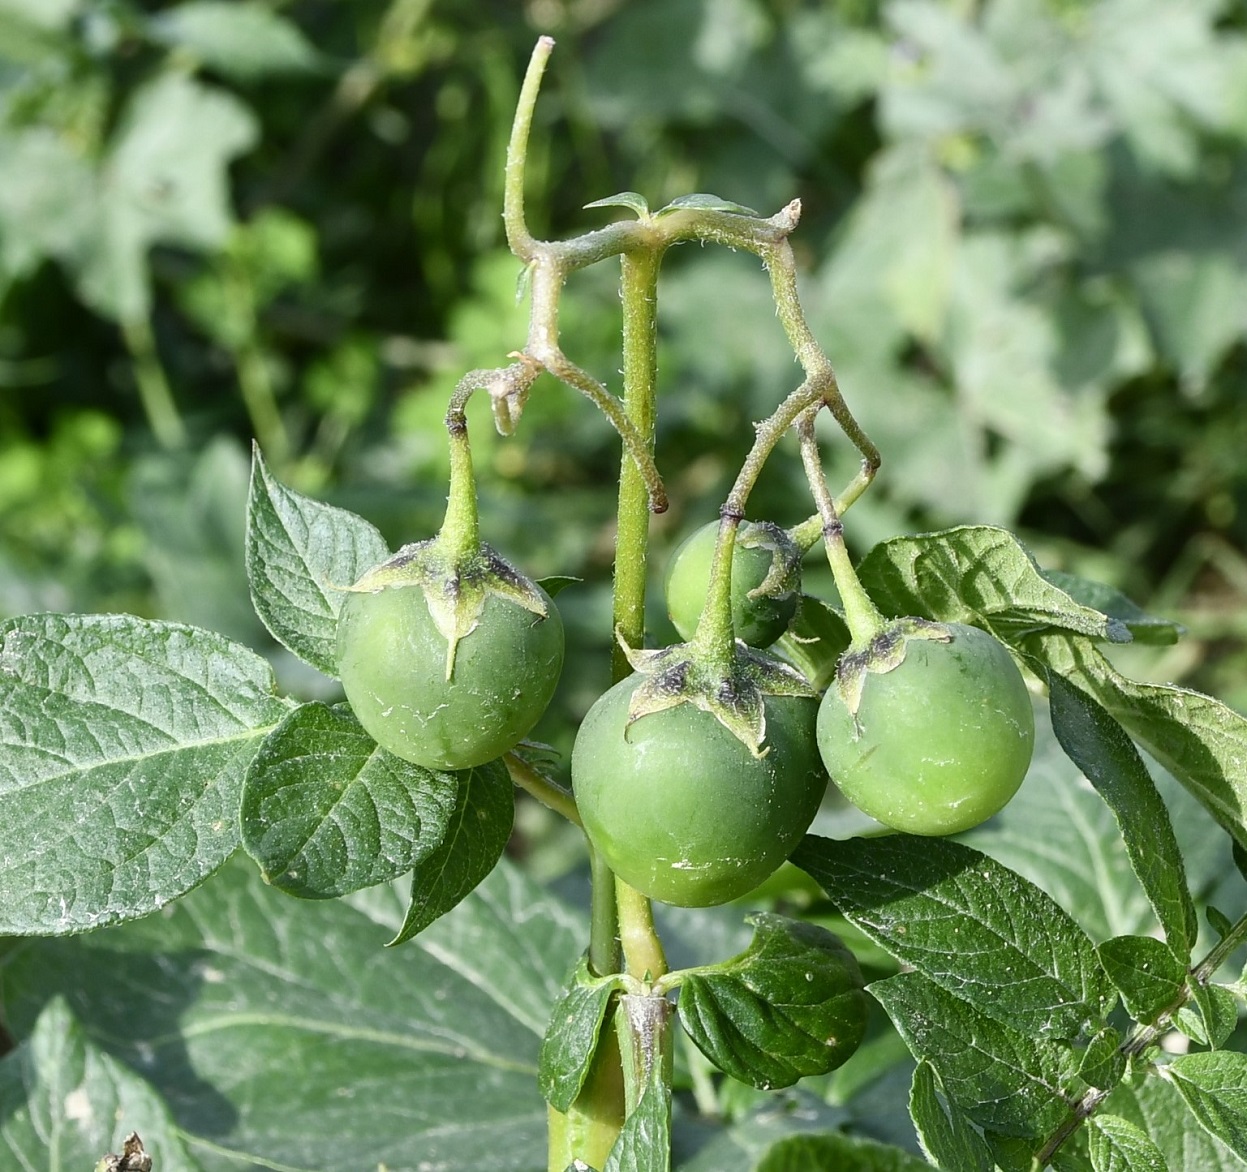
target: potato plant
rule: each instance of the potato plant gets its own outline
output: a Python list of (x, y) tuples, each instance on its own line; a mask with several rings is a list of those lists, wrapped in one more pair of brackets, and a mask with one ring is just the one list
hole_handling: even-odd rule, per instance
[[(889, 539), (853, 564), (843, 519), (875, 479), (881, 456), (852, 415), (802, 308), (791, 246), (799, 204), (768, 217), (710, 195), (690, 195), (654, 212), (631, 191), (595, 202), (630, 216), (569, 241), (537, 241), (525, 225), (524, 176), (532, 116), (552, 41), (540, 40), (526, 75), (507, 156), (504, 217), (531, 299), (531, 329), (505, 365), (465, 373), (445, 414), (452, 477), (444, 525), (394, 553), (369, 521), (284, 487), (255, 452), (248, 514), (247, 567), (255, 609), (279, 644), (344, 687), (343, 704), (281, 696), (267, 660), (217, 633), (125, 615), (33, 614), (0, 626), (0, 984), (9, 1052), (0, 1062), (0, 1168), (203, 1169), (494, 1169), (596, 1172), (843, 1170), (1232, 1169), (1247, 1161), (1247, 1062), (1236, 1029), (1246, 985), (1233, 969), (1247, 921), (1208, 902), (1243, 895), (1222, 873), (1247, 845), (1247, 720), (1207, 695), (1124, 678), (1110, 659), (1113, 644), (1176, 638), (1178, 631), (1093, 583), (1046, 576), (1010, 532), (976, 526)], [(591, 707), (575, 740), (568, 786), (530, 735), (556, 686), (565, 648), (556, 581), (536, 582), (481, 535), (465, 404), (483, 391), (502, 435), (514, 432), (543, 373), (589, 398), (622, 438), (615, 557), (613, 685)], [(691, 240), (759, 257), (803, 379), (764, 421), (721, 508), (675, 557), (666, 598), (682, 642), (646, 647), (649, 518), (668, 504), (655, 456), (657, 279), (665, 251)], [(555, 899), (504, 859), (518, 786), (585, 831), (591, 886), (586, 915)], [(558, 313), (569, 277), (618, 257), (624, 331), (621, 396), (563, 352)], [(750, 495), (767, 460), (796, 457), (810, 486), (807, 516), (747, 519)], [(1071, 835), (1135, 894), (1100, 925), (1079, 894)], [(859, 472), (833, 495), (820, 449), (840, 435), (860, 454)], [(800, 592), (801, 560), (822, 553), (837, 588), (834, 600)], [(741, 944), (699, 957), (697, 936)]]

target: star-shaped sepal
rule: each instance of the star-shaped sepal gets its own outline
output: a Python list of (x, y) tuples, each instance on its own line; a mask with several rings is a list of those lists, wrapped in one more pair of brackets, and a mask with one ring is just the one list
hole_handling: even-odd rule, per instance
[(499, 597), (543, 618), (548, 615), (547, 596), (536, 583), (524, 575), (487, 545), (482, 544), (477, 552), (465, 558), (451, 558), (436, 538), (406, 545), (385, 562), (369, 570), (349, 590), (359, 592), (373, 592), (385, 589), (418, 588), (422, 590), (433, 622), (447, 642), (446, 679), (452, 679), (457, 645), (475, 630), (489, 596)]
[(760, 548), (772, 553), (771, 564), (763, 581), (747, 594), (750, 599), (766, 598), (781, 601), (801, 592), (801, 575), (802, 551), (788, 532), (770, 521), (744, 522), (737, 535), (737, 545), (743, 548)]
[(770, 751), (766, 743), (765, 697), (771, 695), (817, 697), (817, 693), (798, 671), (772, 656), (737, 641), (731, 663), (725, 667), (699, 654), (693, 643), (680, 643), (661, 650), (634, 650), (617, 634), (630, 666), (644, 678), (633, 693), (629, 707), (628, 726), (649, 715), (687, 702), (715, 717), (758, 758)]
[(838, 663), (833, 686), (855, 721), (867, 677), (871, 674), (884, 674), (898, 667), (904, 661), (909, 641), (914, 640), (949, 642), (953, 635), (945, 625), (915, 617), (895, 619), (865, 644), (850, 646)]

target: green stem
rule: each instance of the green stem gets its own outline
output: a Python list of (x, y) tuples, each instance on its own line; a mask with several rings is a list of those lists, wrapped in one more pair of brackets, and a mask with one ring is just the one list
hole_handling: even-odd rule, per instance
[(524, 209), (524, 184), (529, 137), (536, 103), (542, 79), (555, 43), (549, 36), (542, 36), (538, 40), (531, 55), (519, 96), (506, 156), (504, 194), (504, 225), (509, 248), (520, 259), (528, 263), (533, 258), (535, 242), (528, 229)]
[(622, 964), (619, 936), (619, 926), (614, 874), (600, 853), (588, 843), (591, 879), (591, 918), (590, 941), (588, 954), (590, 967), (595, 974), (601, 976), (618, 972)]
[(736, 662), (735, 641), (731, 593), (734, 548), (741, 517), (723, 512), (709, 573), (706, 601), (692, 640), (699, 662), (727, 680), (733, 677)]
[(815, 432), (816, 407), (803, 414), (798, 422), (798, 433), (803, 464), (821, 522), (826, 554), (844, 608), (845, 618), (854, 646), (865, 646), (888, 625), (867, 594), (853, 566), (844, 538), (843, 526), (827, 486), (820, 459)]
[(266, 360), (261, 348), (252, 337), (234, 356), (243, 400), (256, 437), (270, 463), (279, 469), (290, 456), (291, 447), (288, 433), (278, 407)]
[(475, 481), (466, 421), (462, 411), (456, 412), (447, 413), (446, 423), (449, 437), (450, 477), (447, 509), (438, 540), (442, 551), (452, 566), (461, 566), (480, 551), (479, 517)]
[(144, 412), (152, 431), (161, 447), (171, 450), (184, 446), (187, 439), (185, 426), (176, 406), (155, 342), (149, 321), (144, 317), (130, 319), (121, 323), (122, 335), (133, 361), (135, 378)]
[(626, 973), (647, 985), (664, 976), (668, 968), (662, 944), (654, 928), (651, 903), (649, 899), (621, 879), (616, 878), (616, 894), (619, 918), (620, 938)]
[[(623, 412), (644, 447), (644, 455), (652, 463), (655, 436), (657, 361), (657, 285), (662, 251), (624, 253), (621, 259), (621, 296), (623, 327)], [(640, 460), (625, 458), (621, 465), (618, 496), (613, 619), (613, 628), (631, 648), (644, 646), (646, 580), (651, 492)], [(612, 677), (616, 682), (632, 672), (617, 638), (613, 646)]]
[[(1208, 984), (1219, 969), (1247, 939), (1247, 914), (1233, 925), (1200, 963), (1191, 969), (1177, 997), (1149, 1023), (1138, 1023), (1119, 1047), (1119, 1053), (1126, 1058), (1136, 1057), (1154, 1045), (1169, 1027), (1173, 1017), (1191, 1000), (1196, 987)], [(1058, 1150), (1110, 1095), (1113, 1088), (1094, 1088), (1085, 1094), (1062, 1123), (1049, 1137), (1034, 1157), (1033, 1166), (1037, 1170), (1046, 1167)]]
[(570, 792), (540, 772), (514, 752), (508, 752), (503, 759), (513, 783), (554, 811), (578, 826), (582, 824), (573, 796)]

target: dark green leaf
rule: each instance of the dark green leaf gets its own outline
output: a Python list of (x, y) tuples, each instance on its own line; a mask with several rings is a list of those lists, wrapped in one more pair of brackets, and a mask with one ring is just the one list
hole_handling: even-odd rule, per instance
[(1198, 920), (1187, 882), (1181, 851), (1166, 807), (1135, 746), (1120, 725), (1100, 705), (1062, 677), (1050, 671), (1048, 675), (1052, 726), (1064, 750), (1092, 783), (1113, 812), (1133, 868), (1163, 928), (1170, 948), (1184, 965), (1189, 960), (1198, 930)]
[(1247, 1160), (1247, 1055), (1232, 1050), (1190, 1054), (1176, 1058), (1161, 1072), (1175, 1085), (1196, 1118), (1209, 1133), (1228, 1146), (1242, 1158)]
[(774, 1145), (756, 1166), (756, 1172), (928, 1172), (929, 1165), (904, 1150), (866, 1138), (833, 1132), (790, 1136)]
[(538, 1081), (542, 1094), (557, 1110), (566, 1112), (579, 1093), (591, 1068), (612, 995), (621, 986), (617, 976), (596, 977), (591, 974), (586, 956), (581, 958), (552, 1012), (540, 1054)]
[(1210, 905), (1205, 908), (1205, 915), (1210, 926), (1219, 938), (1224, 938), (1232, 928), (1232, 923), (1228, 917), (1216, 907)]
[(1127, 1011), (1139, 1022), (1152, 1023), (1162, 1011), (1175, 1005), (1186, 979), (1186, 967), (1163, 942), (1152, 937), (1120, 936), (1101, 943), (1097, 949), (1104, 970), (1120, 993)]
[(64, 994), (93, 1040), (162, 1089), (195, 1153), (214, 1171), (238, 1167), (418, 1171), (423, 1167), (480, 1167), (499, 1172), (530, 1172), (545, 1165), (547, 1107), (536, 1089), (537, 1054), (545, 1021), (585, 931), (578, 917), (507, 866), (407, 949), (384, 951), (385, 930), (344, 903), (294, 901), (264, 884), (252, 864), (235, 863), (161, 917), (67, 939), (28, 942), (4, 967), (7, 1024), (19, 1037), (28, 1033), (43, 1003)]
[(449, 818), (441, 844), (419, 862), (413, 873), (410, 905), (402, 925), (390, 944), (395, 945), (410, 939), (454, 907), (481, 883), (495, 867), (509, 841), (514, 819), (514, 796), (509, 774), (499, 760), (461, 773), (457, 803)]
[(758, 913), (750, 918), (756, 932), (748, 950), (723, 964), (692, 972), (681, 984), (678, 1005), (680, 1020), (696, 1045), (720, 1069), (737, 1079), (764, 1090), (789, 1086), (805, 1076), (825, 1073), (843, 1063), (855, 1051), (865, 1031), (867, 1008), (860, 969), (854, 957), (835, 936), (820, 927), (769, 913)]
[(537, 580), (537, 584), (541, 586), (549, 596), (554, 597), (568, 587), (581, 583), (584, 579), (568, 575), (554, 575)]
[(336, 629), (343, 588), (351, 586), (363, 573), (390, 556), (385, 540), (374, 526), (352, 513), (313, 500), (282, 486), (270, 474), (257, 447), (254, 456), (247, 520), (247, 569), (253, 604), (272, 636), (302, 659), (331, 676), (336, 676)]
[(809, 595), (802, 595), (796, 615), (777, 645), (784, 657), (796, 666), (817, 690), (824, 691), (833, 678), (837, 663), (851, 641), (847, 627), (841, 614), (822, 600)]
[(982, 1137), (945, 1093), (937, 1072), (929, 1062), (922, 1061), (914, 1068), (909, 1107), (922, 1146), (931, 1161), (945, 1172), (993, 1172), (994, 1164), (990, 1151)]
[(1160, 1150), (1142, 1128), (1118, 1116), (1100, 1113), (1088, 1119), (1089, 1151), (1094, 1172), (1169, 1172), (1168, 1164)]
[(1206, 985), (1194, 982), (1191, 991), (1192, 1005), (1184, 1006), (1175, 1017), (1174, 1024), (1195, 1041), (1214, 1050), (1224, 1046), (1238, 1024), (1238, 1004), (1233, 994), (1227, 989), (1218, 985)]
[(1247, 718), (1217, 700), (1197, 692), (1172, 685), (1133, 682), (1118, 674), (1099, 650), (1082, 640), (1051, 634), (1028, 638), (1024, 649), (1098, 701), (1155, 759), (1171, 772), (1238, 841), (1247, 842), (1244, 813), (1247, 808)]
[(318, 65), (318, 53), (296, 25), (256, 0), (191, 0), (156, 16), (150, 24), (154, 35), (162, 43), (188, 51), (205, 65), (227, 76), (244, 82), (268, 75), (310, 71)]
[(585, 209), (590, 209), (602, 207), (622, 207), (632, 210), (640, 219), (649, 216), (649, 208), (648, 203), (643, 196), (635, 192), (627, 191), (599, 199), (583, 205)]
[(1153, 645), (1168, 645), (1177, 642), (1185, 630), (1176, 622), (1149, 614), (1115, 588), (1062, 571), (1041, 569), (1041, 576), (1066, 594), (1076, 602), (1122, 622), (1130, 632), (1135, 642)]
[(807, 836), (791, 858), (817, 881), (842, 913), (895, 957), (996, 1020), (1037, 1036), (1076, 1037), (1088, 1022), (1099, 1020), (1112, 996), (1090, 941), (1072, 919), (1042, 891), (980, 852), (950, 840), (894, 834), (883, 838), (834, 841)]
[(756, 217), (760, 214), (752, 209), (710, 194), (698, 193), (678, 197), (654, 213), (655, 217), (682, 210), (711, 211), (719, 211), (744, 216)]
[(0, 848), (0, 932), (59, 935), (148, 914), (191, 889), (217, 869), (239, 844), (237, 815), (245, 770), (267, 732), (285, 716), (290, 706), (276, 696), (271, 668), (260, 656), (218, 635), (188, 627), (123, 616), (37, 615), (0, 624)]
[(155, 1089), (122, 1063), (90, 1042), (61, 997), (49, 1000), (25, 1043), (0, 1061), (0, 1161), (14, 1169), (91, 1169), (106, 1153), (121, 1152), (126, 1134), (137, 1131), (158, 1172), (199, 1172), (168, 1109)]
[(963, 622), (983, 627), (1006, 642), (1015, 642), (1034, 632), (1061, 630), (1111, 642), (1129, 642), (1130, 634), (1122, 622), (1079, 604), (1043, 578), (1030, 553), (1006, 530), (983, 526), (966, 526), (913, 537), (898, 537), (875, 546), (863, 560), (858, 572), (872, 599), (889, 615), (913, 615), (946, 622)]
[(347, 708), (310, 703), (292, 712), (266, 739), (250, 764), (243, 793), (240, 819), (243, 844), (271, 884), (302, 898), (330, 898), (393, 879), (405, 873), (441, 845), (465, 777), (461, 774), (429, 770), (396, 757), (377, 746)]
[(1048, 1134), (1068, 1113), (1064, 1087), (1072, 1078), (1072, 1053), (1067, 1047), (1046, 1042), (999, 1023), (918, 973), (903, 973), (872, 984), (869, 991), (880, 1001), (918, 1060), (926, 1060), (937, 1070), (948, 1098), (976, 1123), (1006, 1135), (1036, 1138)]

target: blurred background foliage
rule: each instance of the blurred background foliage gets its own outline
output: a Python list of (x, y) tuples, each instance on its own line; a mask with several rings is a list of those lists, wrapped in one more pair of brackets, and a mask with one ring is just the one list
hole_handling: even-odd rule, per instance
[[(187, 0), (0, 0), (0, 612), (121, 609), (199, 623), (265, 647), (247, 600), (241, 553), (249, 439), (255, 437), (286, 482), (369, 515), (396, 544), (430, 535), (441, 516), (447, 467), (441, 421), (449, 389), (467, 368), (500, 364), (526, 334), (500, 218), (503, 151), (522, 69), (538, 32), (558, 39), (529, 159), (530, 223), (539, 234), (564, 236), (601, 225), (614, 213), (582, 205), (621, 189), (643, 192), (653, 206), (701, 190), (771, 213), (799, 196), (798, 250), (811, 323), (837, 367), (848, 402), (885, 453), (881, 478), (848, 518), (857, 550), (892, 533), (977, 521), (1017, 528), (1045, 565), (1097, 577), (1187, 624), (1192, 637), (1174, 648), (1127, 653), (1132, 671), (1185, 680), (1247, 708), (1247, 0), (355, 0)], [(760, 419), (798, 376), (754, 258), (688, 247), (670, 255), (662, 288), (660, 460), (675, 506), (655, 523), (656, 573), (674, 541), (713, 515)], [(583, 400), (543, 381), (515, 439), (494, 436), (483, 402), (471, 417), (488, 538), (534, 573), (584, 577), (560, 598), (577, 650), (545, 736), (565, 748), (568, 724), (605, 685), (616, 439)], [(563, 322), (567, 353), (618, 389), (617, 269), (605, 264), (568, 284)], [(755, 514), (790, 525), (812, 511), (794, 449), (786, 449), (759, 485)], [(310, 696), (333, 688), (273, 650), (284, 683)], [(828, 463), (847, 481), (854, 454), (827, 429)]]

